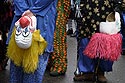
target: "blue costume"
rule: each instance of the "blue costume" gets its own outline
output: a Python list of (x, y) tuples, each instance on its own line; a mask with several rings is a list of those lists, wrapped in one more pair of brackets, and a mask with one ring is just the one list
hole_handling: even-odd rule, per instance
[[(77, 68), (75, 74), (74, 80), (81, 80), (81, 78), (76, 77), (80, 74), (92, 73), (93, 76), (93, 73), (97, 67), (98, 59), (92, 59), (86, 56), (83, 52), (88, 44), (92, 35), (97, 32), (99, 32), (99, 23), (103, 21), (106, 21), (106, 18), (108, 14), (114, 11), (112, 7), (113, 5), (113, 3), (108, 0), (81, 0), (81, 2), (80, 3), (80, 11), (82, 15), (81, 16), (83, 17), (79, 17), (75, 20), (77, 20), (77, 42), (78, 40), (77, 53), (78, 57)], [(104, 72), (108, 71), (106, 72), (112, 71), (112, 67), (113, 63), (112, 61), (106, 60), (101, 59), (98, 66), (100, 71), (101, 71), (101, 74), (102, 72), (104, 77)], [(85, 75), (83, 79), (85, 79), (87, 78), (88, 81), (88, 79)], [(80, 0), (77, 0), (79, 1), (80, 1)], [(88, 77), (90, 77), (89, 75)]]
[(23, 72), (23, 71), (22, 67), (17, 67), (11, 60), (10, 69), (10, 83), (42, 83), (42, 80), (46, 67), (50, 53), (51, 52), (53, 52), (53, 39), (54, 31), (56, 23), (57, 10), (56, 12), (56, 10), (57, 0), (14, 0), (14, 7), (15, 11), (14, 11), (15, 13), (10, 29), (6, 43), (8, 44), (10, 40), (11, 34), (12, 34), (15, 23), (21, 16), (26, 10), (29, 10), (36, 16), (37, 20), (37, 29), (39, 29), (42, 36), (47, 42), (48, 43), (47, 48), (46, 48), (44, 53), (42, 54), (44, 55), (39, 56), (39, 60), (38, 67), (34, 73), (27, 73)]

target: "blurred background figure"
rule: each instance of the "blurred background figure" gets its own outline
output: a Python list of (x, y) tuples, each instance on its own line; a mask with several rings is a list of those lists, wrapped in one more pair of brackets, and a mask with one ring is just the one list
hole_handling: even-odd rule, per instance
[(121, 29), (122, 39), (122, 55), (125, 55), (125, 0), (123, 0), (123, 2), (119, 4), (118, 3), (118, 8), (120, 12), (121, 16), (121, 24), (122, 22), (121, 27), (122, 25)]
[(67, 25), (67, 35), (71, 35), (69, 36), (74, 37), (76, 36), (76, 23), (75, 19), (76, 5), (76, 0), (70, 0), (71, 5), (70, 6), (70, 13)]
[(12, 5), (13, 7), (13, 2), (8, 0), (0, 0), (0, 11), (1, 9), (0, 14), (0, 70), (4, 70), (7, 64), (8, 58), (6, 56), (6, 51), (7, 49), (6, 46), (7, 48), (6, 41), (8, 33), (8, 31), (10, 27), (12, 21), (13, 15), (13, 9)]

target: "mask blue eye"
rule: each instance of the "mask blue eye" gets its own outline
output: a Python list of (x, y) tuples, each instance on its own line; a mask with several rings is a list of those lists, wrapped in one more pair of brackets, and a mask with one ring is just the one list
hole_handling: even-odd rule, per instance
[(28, 28), (27, 26), (24, 31), (23, 29), (23, 31), (22, 35), (25, 37), (27, 37), (30, 33), (29, 29)]
[(16, 29), (16, 35), (18, 36), (22, 33), (21, 28), (19, 25)]

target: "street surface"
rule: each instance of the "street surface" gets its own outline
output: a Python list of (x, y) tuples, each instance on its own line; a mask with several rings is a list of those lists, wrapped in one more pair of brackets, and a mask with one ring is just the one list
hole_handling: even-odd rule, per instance
[[(45, 72), (45, 76), (43, 80), (43, 83), (93, 83), (91, 82), (74, 82), (73, 80), (74, 74), (75, 68), (76, 70), (77, 56), (77, 49), (76, 51), (77, 47), (77, 43), (75, 37), (73, 37), (67, 36), (68, 50), (67, 48), (68, 56), (67, 54), (68, 62), (68, 66), (66, 74), (64, 76), (52, 77), (50, 76), (48, 71)], [(114, 63), (113, 68), (113, 72), (106, 73), (106, 76), (108, 80), (108, 83), (125, 83), (125, 55), (122, 55), (118, 61)], [(8, 82), (9, 78), (9, 64), (6, 68), (6, 70), (2, 71), (0, 71), (0, 83), (10, 83)]]

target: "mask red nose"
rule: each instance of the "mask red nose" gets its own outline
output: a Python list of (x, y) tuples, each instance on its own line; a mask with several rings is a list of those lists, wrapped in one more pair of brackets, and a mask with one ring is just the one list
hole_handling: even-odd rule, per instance
[(30, 24), (30, 21), (28, 20), (29, 19), (24, 16), (20, 18), (19, 22), (21, 27), (24, 28)]

